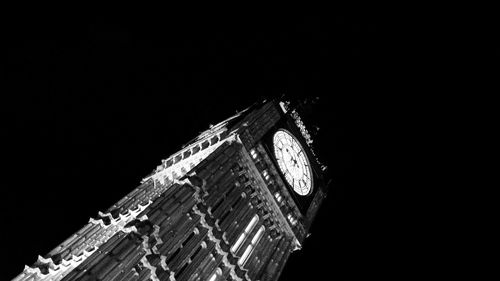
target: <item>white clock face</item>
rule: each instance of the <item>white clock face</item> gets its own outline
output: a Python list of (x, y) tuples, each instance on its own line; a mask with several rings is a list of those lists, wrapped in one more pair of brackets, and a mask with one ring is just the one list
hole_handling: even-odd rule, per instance
[(280, 169), (286, 180), (297, 194), (304, 196), (310, 194), (312, 189), (312, 178), (310, 164), (304, 150), (297, 140), (287, 131), (283, 130), (279, 130), (274, 134), (273, 141), (275, 156)]

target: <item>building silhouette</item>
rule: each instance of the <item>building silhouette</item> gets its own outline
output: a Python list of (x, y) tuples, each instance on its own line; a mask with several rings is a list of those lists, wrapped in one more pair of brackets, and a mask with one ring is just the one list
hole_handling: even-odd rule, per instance
[(31, 266), (26, 266), (23, 272), (13, 279), (17, 281), (60, 280), (107, 280), (111, 281), (142, 280), (277, 280), (290, 254), (301, 247), (319, 207), (327, 192), (326, 166), (320, 163), (312, 148), (312, 139), (300, 116), (300, 105), (275, 99), (257, 103), (205, 131), (167, 159), (148, 176), (144, 178), (139, 186), (96, 218), (91, 218), (86, 225)]

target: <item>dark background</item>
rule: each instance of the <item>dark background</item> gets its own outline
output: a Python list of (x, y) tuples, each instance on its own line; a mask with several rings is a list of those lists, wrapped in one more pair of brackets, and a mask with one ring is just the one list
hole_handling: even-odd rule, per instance
[(385, 169), (387, 146), (395, 145), (400, 139), (387, 138), (387, 120), (395, 117), (388, 113), (397, 97), (390, 96), (395, 80), (389, 65), (389, 54), (399, 46), (388, 34), (385, 24), (374, 15), (342, 15), (327, 13), (283, 18), (271, 16), (195, 19), (156, 15), (139, 17), (127, 16), (78, 17), (71, 15), (54, 17), (18, 18), (9, 22), (2, 36), (6, 47), (2, 90), (8, 101), (1, 105), (5, 116), (2, 159), (3, 165), (0, 209), (2, 253), (9, 266), (4, 265), (2, 275), (9, 279), (20, 273), (25, 264), (30, 265), (80, 228), (99, 211), (103, 211), (130, 191), (163, 160), (205, 129), (245, 108), (261, 98), (285, 95), (290, 98), (320, 97), (319, 102), (307, 118), (320, 128), (314, 142), (319, 159), (329, 166), (328, 174), (333, 179), (329, 195), (322, 207), (302, 250), (293, 253), (280, 280), (315, 280), (326, 277), (333, 280), (360, 280), (366, 277), (386, 277), (395, 265), (388, 260), (389, 242), (398, 232), (389, 231), (384, 214), (387, 207), (378, 199), (384, 197), (384, 178), (392, 172)]

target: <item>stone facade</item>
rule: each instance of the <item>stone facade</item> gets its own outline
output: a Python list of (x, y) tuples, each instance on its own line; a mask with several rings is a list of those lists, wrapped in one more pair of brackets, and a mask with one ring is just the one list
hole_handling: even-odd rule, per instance
[(165, 160), (131, 192), (96, 218), (91, 218), (84, 227), (31, 266), (27, 266), (14, 280), (18, 281), (59, 280), (104, 280), (108, 281), (145, 280), (218, 280), (277, 280), (291, 252), (300, 248), (318, 208), (326, 194), (326, 186), (320, 184), (306, 213), (300, 211), (289, 189), (283, 180), (262, 140), (264, 135), (272, 131), (276, 124), (288, 116), (275, 100), (256, 104), (204, 132), (178, 152)]

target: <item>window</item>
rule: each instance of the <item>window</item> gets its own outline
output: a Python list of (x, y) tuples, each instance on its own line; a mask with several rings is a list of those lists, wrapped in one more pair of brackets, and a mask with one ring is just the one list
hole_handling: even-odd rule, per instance
[(201, 149), (204, 150), (205, 149), (210, 145), (208, 140), (204, 141), (201, 145)]
[(263, 226), (261, 226), (258, 231), (254, 237), (251, 242), (251, 244), (256, 245), (256, 244), (260, 239), (262, 236), (265, 229), (265, 227)]
[(200, 145), (199, 147), (198, 145), (194, 147), (192, 153), (193, 154), (195, 154), (200, 151)]
[(254, 216), (249, 223), (242, 234), (239, 237), (235, 243), (231, 248), (231, 252), (234, 253), (237, 251), (245, 239), (248, 234), (252, 231), (259, 219), (258, 215), (254, 215)]
[(287, 217), (291, 224), (295, 226), (297, 222), (297, 220), (290, 212), (287, 216)]
[(213, 273), (209, 279), (209, 281), (215, 281), (217, 278), (218, 277), (222, 275), (222, 270), (219, 268), (218, 267), (214, 273)]
[(267, 182), (270, 178), (270, 176), (267, 170), (264, 170), (263, 173), (264, 177), (266, 180)]
[(280, 193), (278, 192), (277, 191), (274, 195), (278, 203), (280, 203), (282, 201), (282, 197)]
[(245, 237), (245, 233), (242, 233), (239, 237), (235, 244), (232, 246), (231, 251), (232, 252), (234, 253), (239, 247), (242, 243)]
[(182, 155), (180, 154), (174, 157), (174, 163), (178, 163), (181, 159), (182, 161)]
[(252, 251), (252, 247), (253, 248), (251, 244), (249, 245), (248, 245), (245, 251), (238, 261), (238, 265), (242, 266), (245, 263), (249, 256), (251, 251)]
[(265, 228), (264, 226), (261, 226), (258, 231), (252, 239), (250, 244), (248, 245), (243, 254), (238, 261), (238, 264), (241, 266), (245, 264), (253, 250), (257, 244), (260, 240), (264, 232)]
[(252, 149), (251, 148), (250, 153), (253, 159), (256, 159), (257, 158), (257, 154), (255, 150), (256, 149)]

